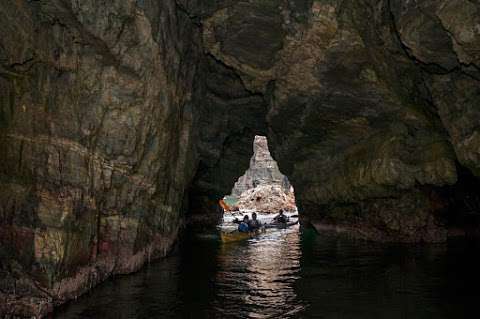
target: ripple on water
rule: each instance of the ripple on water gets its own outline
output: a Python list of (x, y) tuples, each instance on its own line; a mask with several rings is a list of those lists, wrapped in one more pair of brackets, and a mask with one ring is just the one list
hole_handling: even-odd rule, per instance
[(214, 302), (216, 309), (221, 315), (238, 318), (268, 318), (277, 317), (288, 318), (293, 316), (305, 308), (297, 298), (294, 286), (295, 281), (299, 278), (301, 250), (298, 226), (292, 229), (271, 231), (251, 240), (246, 244), (237, 244), (227, 245), (219, 256), (218, 262), (221, 270), (216, 277), (216, 285), (220, 288), (219, 291), (224, 291), (229, 293), (219, 293)]

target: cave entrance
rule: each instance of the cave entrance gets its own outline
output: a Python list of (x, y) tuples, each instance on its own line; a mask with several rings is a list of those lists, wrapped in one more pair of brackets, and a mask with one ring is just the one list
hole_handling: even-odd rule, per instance
[(267, 137), (258, 135), (254, 137), (253, 146), (253, 154), (250, 160), (249, 167), (242, 176), (240, 176), (232, 188), (231, 193), (224, 196), (220, 201), (220, 205), (223, 209), (222, 227), (235, 228), (234, 219), (241, 219), (247, 214), (250, 220), (255, 212), (261, 223), (270, 223), (275, 216), (282, 210), (290, 221), (294, 221), (298, 220), (298, 211), (295, 200), (295, 192), (287, 177), (280, 172), (277, 162), (272, 157), (269, 151)]

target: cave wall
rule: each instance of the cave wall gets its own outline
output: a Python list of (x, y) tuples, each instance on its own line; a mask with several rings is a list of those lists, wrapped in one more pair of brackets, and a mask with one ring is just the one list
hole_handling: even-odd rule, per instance
[(449, 204), (441, 198), (442, 188), (457, 183), (457, 164), (468, 167), (476, 174), (478, 162), (476, 141), (478, 117), (475, 106), (478, 102), (478, 50), (479, 46), (478, 5), (471, 1), (252, 1), (238, 2), (217, 10), (205, 19), (203, 34), (205, 50), (224, 63), (235, 69), (248, 89), (263, 94), (268, 101), (268, 138), (275, 158), (294, 186), (302, 215), (319, 228), (329, 227), (342, 228), (368, 239), (407, 241), (444, 241), (447, 235), (447, 227), (438, 219)]
[(175, 1), (59, 1), (3, 1), (0, 5), (0, 155), (0, 259), (1, 267), (0, 290), (0, 311), (29, 316), (47, 311), (50, 306), (74, 298), (111, 275), (134, 271), (151, 258), (165, 255), (175, 240), (182, 223), (186, 188), (194, 176), (197, 164), (193, 128), (195, 121), (194, 110), (201, 87), (196, 85), (202, 52), (198, 39), (198, 28), (186, 14), (178, 10)]
[(267, 105), (263, 95), (248, 90), (238, 75), (234, 70), (207, 53), (203, 65), (203, 86), (204, 97), (198, 107), (198, 137), (196, 147), (199, 158), (198, 168), (193, 182), (189, 189), (189, 213), (187, 221), (193, 228), (210, 228), (216, 226), (222, 218), (223, 212), (217, 202), (230, 192), (235, 182), (249, 167), (249, 161), (253, 153), (252, 144), (255, 136), (267, 132), (266, 123)]

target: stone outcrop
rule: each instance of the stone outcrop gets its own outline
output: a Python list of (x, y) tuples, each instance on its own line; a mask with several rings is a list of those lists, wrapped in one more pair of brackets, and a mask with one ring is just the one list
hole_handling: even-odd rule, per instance
[(295, 188), (297, 201), (304, 216), (316, 225), (329, 224), (360, 227), (364, 238), (409, 241), (444, 241), (447, 235), (446, 226), (440, 218), (448, 208), (448, 196), (443, 193), (444, 187), (457, 184), (457, 164), (468, 166), (475, 175), (476, 155), (476, 115), (472, 105), (478, 101), (478, 58), (476, 54), (479, 38), (477, 5), (470, 1), (426, 1), (298, 1), (294, 6), (288, 1), (257, 1), (239, 2), (217, 11), (206, 19), (204, 31), (204, 44), (210, 55), (236, 70), (249, 90), (263, 94), (269, 102), (267, 119), (268, 137), (273, 155)]
[(249, 168), (245, 172), (237, 181), (234, 185), (231, 195), (233, 196), (240, 197), (243, 192), (264, 185), (273, 186), (277, 186), (285, 193), (290, 192), (290, 184), (287, 177), (281, 173), (275, 160), (272, 158), (268, 148), (268, 142), (266, 137), (262, 136), (255, 136), (253, 144), (253, 154), (250, 160)]
[(28, 317), (41, 315), (56, 305), (76, 297), (111, 275), (135, 271), (152, 258), (163, 256), (170, 250), (181, 227), (185, 190), (195, 174), (196, 165), (193, 135), (197, 72), (202, 51), (198, 42), (198, 29), (187, 15), (178, 10), (175, 1), (53, 1), (4, 1), (0, 6), (0, 269), (0, 313), (14, 313)]
[(217, 201), (230, 191), (237, 177), (245, 172), (252, 154), (251, 144), (255, 135), (267, 136), (273, 156), (294, 187), (302, 219), (317, 226), (344, 229), (367, 239), (410, 242), (445, 241), (449, 227), (478, 226), (478, 219), (462, 216), (478, 216), (480, 164), (479, 154), (480, 48), (480, 3), (468, 0), (363, 0), (359, 1), (315, 0), (227, 0), (209, 1), (163, 0), (123, 1), (19, 0), (0, 3), (0, 303), (1, 311), (28, 315), (44, 313), (53, 305), (75, 297), (114, 273), (126, 273), (139, 268), (148, 259), (166, 254), (185, 219), (195, 224), (214, 224), (222, 212), (214, 209)]
[(241, 210), (253, 210), (260, 213), (275, 213), (281, 210), (290, 211), (296, 211), (295, 196), (293, 191), (286, 192), (280, 185), (271, 184), (273, 185), (263, 184), (253, 188), (245, 190), (240, 196), (236, 206)]
[(232, 190), (231, 197), (238, 199), (235, 209), (246, 210), (254, 210), (258, 212), (272, 213), (282, 209), (293, 212), (296, 208), (294, 191), (286, 176), (281, 173), (276, 162), (272, 157), (269, 151), (267, 138), (264, 136), (255, 136), (253, 144), (253, 154), (250, 160), (249, 168), (245, 172), (245, 174), (239, 177)]

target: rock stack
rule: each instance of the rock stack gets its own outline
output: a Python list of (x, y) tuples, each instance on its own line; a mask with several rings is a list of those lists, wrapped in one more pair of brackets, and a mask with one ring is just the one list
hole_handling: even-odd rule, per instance
[(267, 138), (263, 136), (256, 136), (253, 145), (254, 153), (250, 161), (249, 169), (238, 180), (235, 184), (231, 196), (238, 197), (238, 202), (235, 208), (253, 210), (266, 213), (275, 212), (284, 209), (292, 211), (296, 209), (293, 188), (290, 184), (287, 177), (280, 172), (277, 162), (272, 157), (269, 151)]

